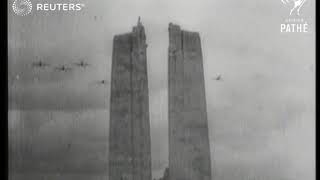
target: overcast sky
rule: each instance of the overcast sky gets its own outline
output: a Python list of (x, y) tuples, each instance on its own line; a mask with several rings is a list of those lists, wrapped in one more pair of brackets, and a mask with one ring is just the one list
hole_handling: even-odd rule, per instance
[[(106, 174), (110, 84), (100, 85), (96, 82), (105, 78), (109, 82), (111, 71), (112, 41), (114, 34), (130, 32), (140, 15), (146, 31), (148, 47), (147, 51), (153, 167), (153, 177), (159, 177), (168, 163), (167, 116), (167, 68), (168, 28), (169, 22), (177, 23), (185, 30), (196, 31), (200, 33), (202, 44), (212, 162), (213, 179), (226, 180), (234, 179), (243, 180), (254, 178), (280, 180), (314, 180), (314, 139), (315, 89), (314, 0), (307, 0), (301, 11), (301, 16), (307, 20), (310, 26), (310, 33), (280, 33), (280, 25), (289, 14), (289, 7), (282, 4), (281, 0), (264, 1), (234, 0), (199, 0), (195, 1), (177, 0), (77, 0), (86, 5), (83, 11), (75, 12), (39, 12), (33, 11), (31, 15), (23, 17), (14, 15), (10, 7), (9, 11), (9, 119), (10, 149), (15, 179), (19, 179), (23, 175), (28, 174), (30, 179), (41, 179), (40, 175), (53, 176), (60, 172), (64, 179), (97, 179)], [(33, 69), (30, 64), (39, 58), (53, 66), (71, 64), (83, 58), (92, 65), (86, 69), (77, 69), (64, 73), (53, 71), (51, 67), (44, 69)], [(222, 81), (213, 80), (217, 74), (222, 74)], [(32, 0), (33, 3), (46, 1)], [(56, 2), (70, 2), (62, 0)]]

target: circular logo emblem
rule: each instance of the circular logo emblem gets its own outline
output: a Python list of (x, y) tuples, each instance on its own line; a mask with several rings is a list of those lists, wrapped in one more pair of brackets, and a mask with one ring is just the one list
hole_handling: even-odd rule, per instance
[(293, 12), (297, 12), (296, 13), (299, 17), (300, 13), (300, 10), (306, 1), (307, 0), (281, 0), (283, 4), (287, 5), (291, 5), (292, 6), (290, 10), (290, 14), (291, 16)]
[(24, 16), (30, 14), (32, 10), (32, 2), (31, 4), (30, 0), (14, 0), (12, 7), (15, 14), (22, 16)]

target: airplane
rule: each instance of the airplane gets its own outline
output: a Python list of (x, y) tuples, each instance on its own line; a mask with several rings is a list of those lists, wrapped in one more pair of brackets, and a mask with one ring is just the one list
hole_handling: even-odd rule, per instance
[(49, 64), (44, 62), (40, 60), (41, 61), (34, 62), (33, 61), (31, 65), (36, 68), (44, 68), (50, 66)]
[(102, 84), (107, 84), (107, 81), (105, 80), (100, 80), (99, 83)]
[(67, 65), (62, 65), (60, 66), (55, 68), (55, 70), (62, 71), (66, 72), (72, 70), (72, 68), (65, 66)]
[(84, 62), (86, 61), (81, 60), (80, 62), (74, 63), (76, 66), (83, 67), (84, 68), (90, 65), (91, 64)]
[(215, 80), (220, 81), (218, 80), (222, 80), (222, 77), (220, 73), (215, 79)]
[(108, 82), (107, 81), (103, 79), (104, 80), (100, 80), (95, 83), (102, 85), (106, 85)]

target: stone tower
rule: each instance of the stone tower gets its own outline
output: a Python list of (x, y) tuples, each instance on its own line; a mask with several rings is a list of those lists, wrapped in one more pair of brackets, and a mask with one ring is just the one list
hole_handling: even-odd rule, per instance
[(199, 33), (181, 30), (179, 26), (171, 23), (169, 25), (168, 79), (169, 113), (169, 180), (211, 180), (211, 171), (210, 150), (208, 132), (208, 128), (205, 91), (202, 53)]
[(151, 180), (151, 155), (150, 132), (149, 112), (148, 87), (146, 52), (146, 38), (144, 28), (139, 19), (137, 26), (133, 27), (132, 32), (114, 36), (113, 45), (112, 66), (111, 85), (110, 108), (110, 117), (109, 150), (109, 180)]

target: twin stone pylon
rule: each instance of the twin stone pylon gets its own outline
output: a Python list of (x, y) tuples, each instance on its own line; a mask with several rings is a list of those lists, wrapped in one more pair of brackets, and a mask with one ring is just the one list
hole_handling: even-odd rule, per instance
[[(113, 43), (110, 107), (109, 156), (109, 180), (152, 180), (149, 107), (146, 48), (146, 37), (143, 25), (141, 23), (139, 18), (138, 24), (133, 28), (132, 32), (115, 36)], [(179, 26), (169, 23), (169, 64), (168, 70), (169, 120), (169, 168), (166, 170), (165, 179), (176, 180), (211, 180), (210, 148), (209, 143), (204, 81), (202, 55), (200, 38), (199, 33), (183, 31)]]
[(201, 43), (199, 33), (181, 30), (179, 26), (170, 23), (169, 26), (168, 74), (169, 128), (169, 180), (211, 180), (211, 171), (210, 152), (206, 103), (204, 77)]
[(144, 28), (140, 22), (133, 29), (131, 33), (114, 36), (113, 45), (111, 85), (110, 109), (109, 154), (109, 180), (151, 180), (151, 158), (150, 135), (149, 106), (147, 71), (146, 52), (146, 38)]

